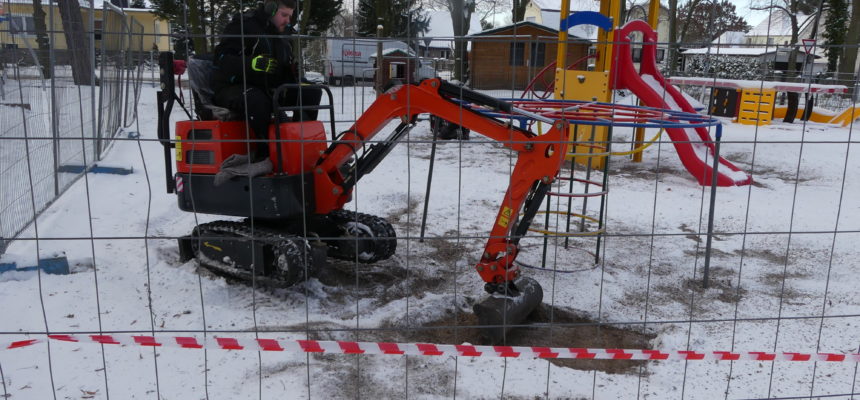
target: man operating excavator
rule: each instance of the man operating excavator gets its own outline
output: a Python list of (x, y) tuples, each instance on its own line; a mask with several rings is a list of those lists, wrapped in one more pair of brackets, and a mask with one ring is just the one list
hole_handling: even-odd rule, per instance
[[(221, 167), (222, 172), (216, 184), (236, 175), (258, 176), (271, 172), (273, 167), (268, 152), (267, 137), (273, 111), (272, 98), (275, 89), (282, 84), (301, 82), (293, 57), (293, 52), (288, 36), (294, 32), (291, 24), (296, 8), (295, 0), (267, 0), (254, 10), (238, 15), (225, 27), (214, 55), (215, 70), (212, 77), (215, 104), (244, 116), (249, 127), (258, 141), (248, 156), (236, 155), (225, 160)], [(279, 101), (283, 106), (316, 106), (320, 104), (321, 90), (317, 88), (289, 89)], [(317, 109), (295, 111), (292, 121), (303, 121), (316, 120)]]

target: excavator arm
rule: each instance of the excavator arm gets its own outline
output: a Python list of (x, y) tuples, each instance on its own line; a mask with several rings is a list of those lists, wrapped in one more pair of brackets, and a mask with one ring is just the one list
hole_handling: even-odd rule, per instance
[[(517, 153), (517, 160), (506, 191), (480, 261), (475, 268), (485, 282), (488, 292), (504, 294), (513, 289), (511, 282), (520, 274), (514, 262), (517, 256), (519, 239), (524, 236), (548, 189), (558, 173), (567, 152), (568, 121), (562, 120), (552, 121), (516, 108), (504, 101), (436, 79), (428, 79), (417, 85), (404, 85), (389, 91), (378, 98), (347, 131), (343, 132), (321, 157), (315, 169), (315, 193), (317, 213), (326, 213), (340, 208), (349, 200), (354, 183), (379, 163), (412, 126), (418, 114), (429, 113), (501, 143)], [(547, 133), (538, 136), (528, 131), (516, 128), (510, 122), (494, 118), (476, 110), (475, 105), (484, 110), (540, 119), (553, 125)], [(386, 140), (372, 141), (382, 128), (396, 118), (402, 122)], [(362, 148), (366, 148), (362, 157), (356, 157)]]

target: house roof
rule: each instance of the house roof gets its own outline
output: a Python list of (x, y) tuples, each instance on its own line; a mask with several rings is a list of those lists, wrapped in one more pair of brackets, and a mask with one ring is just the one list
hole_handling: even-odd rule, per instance
[[(507, 25), (487, 30), (474, 34), (469, 36), (482, 36), (493, 35), (502, 31), (513, 29), (514, 27), (518, 28), (523, 27), (532, 27), (546, 32), (552, 36), (557, 36), (559, 31), (548, 26), (528, 21), (521, 21), (514, 24)], [(573, 39), (582, 39), (582, 38), (574, 36)]]
[(727, 31), (711, 42), (715, 45), (722, 45), (724, 46), (729, 45), (744, 44), (746, 39), (746, 33), (741, 31)]
[[(791, 36), (791, 21), (788, 14), (780, 9), (773, 9), (766, 18), (749, 31), (746, 36), (767, 36), (772, 37)], [(799, 31), (804, 31), (814, 19), (806, 15), (798, 13), (797, 18), (799, 25)]]

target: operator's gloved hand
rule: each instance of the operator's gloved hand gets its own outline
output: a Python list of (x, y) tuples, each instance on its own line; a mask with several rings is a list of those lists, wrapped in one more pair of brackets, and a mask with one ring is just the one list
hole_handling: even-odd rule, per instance
[(266, 55), (258, 55), (251, 60), (251, 68), (253, 71), (266, 73), (269, 74), (273, 74), (276, 72), (278, 64), (277, 60)]

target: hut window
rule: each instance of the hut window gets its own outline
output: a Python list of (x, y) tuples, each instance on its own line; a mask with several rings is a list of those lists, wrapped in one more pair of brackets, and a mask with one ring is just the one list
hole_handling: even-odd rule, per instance
[(545, 56), (546, 50), (546, 43), (533, 43), (530, 47), (530, 58), (529, 65), (533, 67), (540, 67), (544, 65)]
[(14, 35), (33, 36), (35, 33), (35, 29), (34, 18), (31, 16), (13, 15), (8, 18), (9, 24), (9, 33)]
[(521, 42), (514, 42), (510, 44), (509, 61), (509, 65), (514, 66), (521, 66), (525, 64), (525, 43)]

